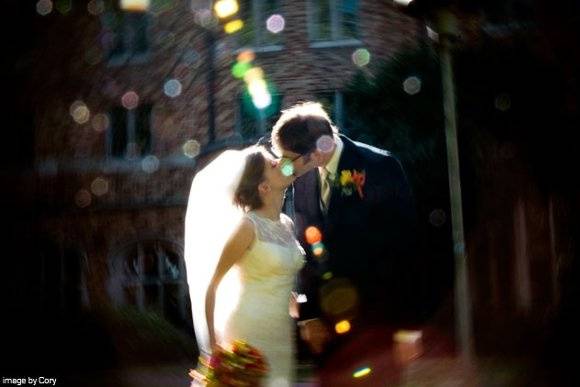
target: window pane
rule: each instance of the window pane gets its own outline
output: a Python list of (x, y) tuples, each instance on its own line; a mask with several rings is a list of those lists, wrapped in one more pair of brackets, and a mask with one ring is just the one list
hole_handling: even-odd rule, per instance
[(124, 157), (126, 151), (128, 138), (127, 137), (127, 110), (121, 107), (115, 107), (111, 113), (111, 154), (116, 157)]
[(109, 50), (109, 57), (111, 57), (123, 54), (126, 52), (125, 37), (124, 21), (123, 14), (119, 11), (111, 11), (104, 16), (103, 21), (104, 26), (106, 30), (110, 32), (110, 40), (106, 45)]
[(341, 29), (342, 29), (341, 33), (343, 38), (354, 38), (358, 37), (358, 8), (359, 4), (358, 0), (341, 0), (342, 24)]
[(150, 281), (152, 280), (154, 281), (159, 279), (159, 262), (157, 252), (155, 251), (154, 244), (143, 245), (142, 251), (143, 255), (144, 277), (145, 279)]
[(151, 153), (151, 137), (150, 122), (150, 118), (152, 107), (151, 105), (141, 105), (136, 111), (136, 135), (137, 153), (142, 156)]
[(174, 281), (185, 277), (182, 272), (180, 268), (180, 260), (179, 256), (169, 251), (165, 251), (163, 259), (164, 265), (163, 264), (164, 272), (164, 280)]
[(313, 32), (313, 40), (331, 40), (331, 15), (330, 0), (322, 0), (318, 1), (314, 0), (315, 1), (311, 1), (313, 20), (312, 30)]

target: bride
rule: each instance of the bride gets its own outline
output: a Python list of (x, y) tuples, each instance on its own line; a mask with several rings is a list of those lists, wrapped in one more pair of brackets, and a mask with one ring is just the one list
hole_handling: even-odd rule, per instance
[(304, 263), (303, 253), (294, 236), (292, 220), (281, 212), (285, 191), (295, 178), (282, 173), (280, 163), (259, 147), (251, 147), (241, 151), (225, 151), (195, 176), (192, 184), (186, 217), (185, 256), (196, 336), (201, 352), (208, 355), (217, 344), (225, 344), (240, 339), (257, 348), (264, 354), (270, 370), (265, 385), (271, 386), (291, 385), (294, 366), (294, 326), (289, 311), (296, 274)]

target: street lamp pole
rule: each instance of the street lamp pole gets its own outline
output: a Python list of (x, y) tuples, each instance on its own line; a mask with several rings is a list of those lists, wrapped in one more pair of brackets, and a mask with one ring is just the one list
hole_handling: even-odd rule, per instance
[(440, 61), (441, 69), (447, 152), (451, 210), (454, 258), (455, 266), (455, 321), (456, 337), (458, 341), (462, 360), (469, 366), (473, 360), (473, 340), (471, 310), (471, 299), (469, 290), (467, 256), (465, 246), (460, 177), (460, 166), (457, 135), (456, 104), (453, 76), (451, 49), (452, 44), (457, 35), (456, 21), (454, 15), (448, 10), (443, 9), (438, 13), (437, 20), (440, 45)]

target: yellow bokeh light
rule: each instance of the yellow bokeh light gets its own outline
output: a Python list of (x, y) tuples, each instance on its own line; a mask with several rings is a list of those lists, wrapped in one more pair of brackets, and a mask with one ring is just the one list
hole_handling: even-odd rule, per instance
[(144, 12), (148, 10), (150, 6), (150, 0), (121, 0), (120, 6), (122, 10), (134, 12)]
[(351, 325), (349, 321), (347, 320), (343, 320), (335, 324), (335, 331), (339, 334), (344, 334), (350, 331), (351, 327)]
[(231, 34), (236, 32), (243, 28), (244, 24), (242, 20), (238, 19), (231, 21), (226, 24), (225, 23), (224, 30), (227, 34)]
[(256, 96), (262, 94), (267, 93), (267, 85), (264, 79), (255, 79), (253, 80), (248, 85), (248, 90), (250, 95), (252, 96)]
[(258, 79), (259, 80), (263, 79), (264, 75), (264, 74), (263, 70), (259, 67), (254, 67), (250, 69), (244, 74), (244, 81), (249, 84)]
[(364, 367), (354, 372), (353, 375), (354, 378), (360, 378), (370, 374), (371, 370), (372, 369), (368, 367)]
[(215, 3), (214, 8), (216, 15), (220, 18), (226, 18), (236, 13), (239, 9), (238, 2), (235, 0), (220, 0)]

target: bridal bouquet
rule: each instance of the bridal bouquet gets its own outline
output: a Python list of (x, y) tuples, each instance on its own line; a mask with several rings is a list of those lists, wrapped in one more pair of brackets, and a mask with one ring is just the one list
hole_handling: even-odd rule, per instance
[(192, 386), (200, 385), (209, 387), (236, 386), (259, 386), (261, 380), (267, 373), (268, 367), (264, 358), (260, 351), (241, 340), (237, 340), (228, 348), (219, 347), (214, 352), (211, 357), (200, 357), (198, 367), (189, 373), (193, 380)]

